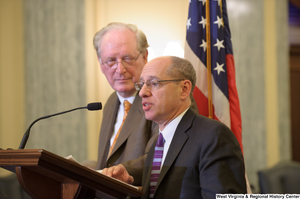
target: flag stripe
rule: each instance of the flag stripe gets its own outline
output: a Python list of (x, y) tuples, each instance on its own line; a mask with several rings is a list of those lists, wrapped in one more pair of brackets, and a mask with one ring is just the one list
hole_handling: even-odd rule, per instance
[[(205, 0), (209, 2), (210, 22), (210, 37), (211, 46), (210, 50), (211, 54), (212, 99), (214, 115), (214, 119), (218, 120), (226, 124), (232, 130), (240, 144), (242, 151), (242, 132), (240, 106), (235, 81), (235, 69), (231, 38), (228, 20), (226, 4), (226, 0)], [(193, 95), (197, 104), (200, 114), (208, 117), (208, 98), (207, 71), (207, 60), (206, 56), (207, 52), (206, 29), (206, 3), (196, 0), (190, 0), (189, 13), (187, 24), (187, 28), (185, 50), (185, 58), (189, 60), (193, 65), (196, 71), (197, 78), (196, 85)]]
[(230, 108), (231, 124), (231, 128), (237, 139), (241, 147), (242, 152), (243, 152), (242, 137), (242, 126), (240, 106), (237, 89), (236, 87), (235, 76), (234, 60), (233, 55), (228, 54), (227, 56), (226, 54), (226, 62), (229, 63), (228, 66), (228, 79), (231, 81), (228, 81), (229, 89), (229, 100)]

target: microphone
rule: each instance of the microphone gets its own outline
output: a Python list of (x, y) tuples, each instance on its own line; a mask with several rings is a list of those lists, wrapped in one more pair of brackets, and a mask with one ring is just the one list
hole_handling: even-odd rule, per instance
[(26, 144), (29, 137), (31, 127), (38, 121), (44, 119), (59, 115), (73, 111), (81, 109), (88, 109), (89, 111), (100, 110), (102, 109), (102, 103), (100, 102), (96, 102), (94, 103), (90, 103), (85, 107), (80, 107), (69, 110), (62, 112), (57, 113), (55, 114), (49, 115), (42, 117), (39, 118), (32, 122), (31, 124), (25, 133), (19, 147), (19, 149), (24, 149)]

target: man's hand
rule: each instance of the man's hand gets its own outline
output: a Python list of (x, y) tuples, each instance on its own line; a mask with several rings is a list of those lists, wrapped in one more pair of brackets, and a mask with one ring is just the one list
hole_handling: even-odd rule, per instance
[(127, 170), (125, 168), (122, 164), (119, 164), (119, 165), (108, 168), (103, 169), (102, 174), (115, 178), (129, 184), (132, 184), (134, 182), (134, 178), (128, 174)]

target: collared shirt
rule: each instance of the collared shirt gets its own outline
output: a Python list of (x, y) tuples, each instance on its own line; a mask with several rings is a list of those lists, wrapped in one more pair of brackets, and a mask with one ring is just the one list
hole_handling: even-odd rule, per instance
[(124, 98), (119, 95), (117, 91), (117, 93), (120, 103), (116, 119), (114, 127), (113, 134), (110, 140), (110, 145), (111, 147), (115, 138), (116, 134), (118, 131), (122, 123), (124, 114), (124, 106), (123, 104), (125, 100), (129, 101), (132, 105), (133, 103), (133, 102), (137, 94), (137, 90), (132, 96), (128, 98)]
[(165, 159), (170, 146), (172, 140), (175, 133), (177, 127), (183, 116), (187, 111), (190, 108), (188, 108), (184, 111), (174, 119), (165, 127), (163, 131), (158, 130), (161, 132), (164, 138), (165, 142), (164, 143), (164, 148), (162, 160), (161, 165), (163, 165)]

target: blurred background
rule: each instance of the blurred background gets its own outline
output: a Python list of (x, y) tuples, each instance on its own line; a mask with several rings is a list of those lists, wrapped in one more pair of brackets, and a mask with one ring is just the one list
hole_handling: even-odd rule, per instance
[[(10, 148), (17, 149), (26, 130), (32, 121), (42, 116), (86, 105), (91, 102), (100, 102), (104, 105), (112, 90), (101, 72), (92, 43), (94, 33), (110, 22), (117, 21), (135, 24), (146, 33), (149, 44), (149, 60), (161, 55), (175, 55), (183, 57), (189, 0), (108, 0), (0, 0), (0, 149)], [(257, 172), (262, 169), (269, 168), (284, 160), (300, 161), (300, 11), (299, 0), (227, 0), (228, 12), (235, 60), (237, 88), (240, 100), (242, 119), (244, 155), (247, 175), (254, 192), (259, 189)], [(99, 134), (102, 117), (102, 111), (93, 112), (80, 110), (38, 122), (32, 128), (29, 140), (25, 148), (42, 148), (64, 157), (72, 154), (77, 161), (96, 160)], [(4, 169), (0, 169), (0, 176), (10, 175)]]

